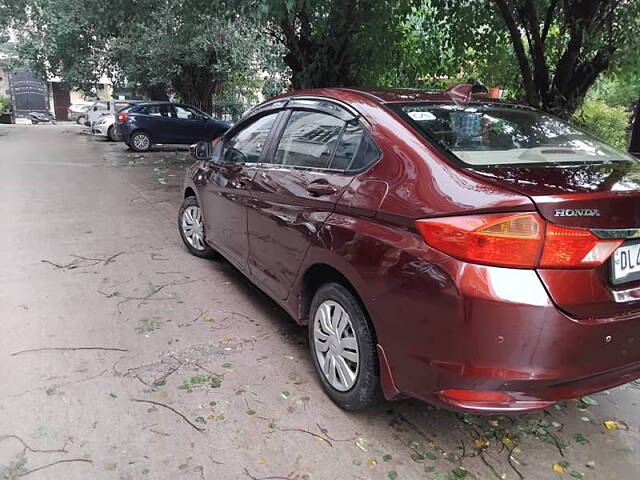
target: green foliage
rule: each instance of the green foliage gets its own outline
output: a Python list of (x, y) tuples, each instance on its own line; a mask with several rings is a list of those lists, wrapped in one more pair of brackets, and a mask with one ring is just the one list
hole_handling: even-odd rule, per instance
[(629, 124), (629, 113), (625, 111), (622, 107), (617, 106), (611, 107), (599, 101), (591, 100), (586, 100), (573, 117), (573, 121), (578, 125), (616, 147), (621, 149), (626, 150)]
[(253, 19), (263, 26), (265, 32), (285, 48), (284, 62), (290, 70), (292, 88), (305, 88), (349, 85), (366, 83), (393, 64), (392, 46), (400, 24), (406, 15), (412, 0), (233, 0), (229, 2), (240, 14)]
[(8, 111), (12, 110), (12, 103), (10, 99), (10, 98), (4, 96), (0, 96), (0, 112)]
[(213, 98), (226, 98), (228, 86), (236, 88), (271, 74), (281, 53), (272, 40), (262, 34), (253, 22), (223, 13), (215, 3), (196, 0), (169, 2), (162, 0), (113, 0), (109, 2), (68, 2), (64, 0), (22, 0), (13, 7), (11, 26), (18, 37), (20, 58), (47, 76), (60, 75), (68, 86), (90, 92), (103, 74), (109, 75), (117, 87), (143, 92), (151, 98), (163, 98), (172, 93), (206, 111), (211, 111)]
[(629, 107), (640, 99), (640, 71), (636, 68), (631, 68), (618, 72), (613, 72), (600, 79), (589, 93), (587, 97), (588, 99), (602, 102), (610, 106)]

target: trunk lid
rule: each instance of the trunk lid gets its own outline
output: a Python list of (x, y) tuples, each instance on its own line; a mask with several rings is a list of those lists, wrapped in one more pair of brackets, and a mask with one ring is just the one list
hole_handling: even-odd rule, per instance
[[(513, 166), (469, 168), (470, 172), (498, 185), (528, 196), (535, 204), (540, 214), (549, 222), (567, 226), (597, 230), (640, 229), (640, 162), (611, 162), (607, 163), (571, 164), (543, 166)], [(640, 309), (640, 279), (618, 283), (613, 280), (613, 267), (614, 255), (599, 268), (583, 269), (538, 269), (539, 275), (557, 306), (572, 316), (581, 319), (592, 319), (629, 314)], [(638, 240), (626, 240), (625, 245), (630, 245)], [(640, 262), (640, 252), (636, 260)], [(625, 232), (630, 235), (634, 232)]]

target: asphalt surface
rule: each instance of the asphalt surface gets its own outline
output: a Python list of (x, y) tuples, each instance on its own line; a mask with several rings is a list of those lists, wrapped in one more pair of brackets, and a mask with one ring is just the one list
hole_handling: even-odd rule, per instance
[(308, 353), (306, 332), (224, 260), (207, 261), (190, 256), (182, 245), (176, 228), (183, 170), (191, 162), (185, 149), (163, 148), (143, 155), (129, 151), (123, 145), (88, 136), (80, 126), (70, 125), (0, 126), (0, 479), (222, 479), (520, 479), (634, 479), (640, 477), (640, 384), (631, 384), (532, 415), (480, 417), (456, 414), (412, 400), (388, 403), (362, 413), (341, 412), (320, 390)]

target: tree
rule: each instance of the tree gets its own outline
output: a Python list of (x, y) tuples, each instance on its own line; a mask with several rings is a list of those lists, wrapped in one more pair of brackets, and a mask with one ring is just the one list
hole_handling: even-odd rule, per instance
[(262, 36), (254, 24), (231, 15), (218, 15), (214, 5), (203, 0), (168, 1), (164, 0), (113, 0), (109, 2), (68, 2), (64, 0), (22, 0), (14, 4), (10, 25), (18, 35), (20, 57), (47, 76), (58, 75), (71, 87), (89, 91), (104, 73), (119, 83), (141, 92), (153, 99), (166, 99), (168, 91), (174, 93), (182, 100), (209, 112), (213, 110), (213, 99), (226, 97), (227, 85), (253, 84), (255, 78), (270, 71), (270, 57), (279, 54), (272, 41)]
[(580, 105), (586, 94), (601, 74), (615, 62), (615, 54), (629, 46), (633, 35), (640, 26), (640, 2), (633, 0), (491, 0), (499, 11), (509, 34), (519, 69), (525, 98), (528, 103), (564, 118), (569, 118)]
[(283, 59), (290, 71), (293, 89), (354, 85), (372, 77), (369, 73), (390, 60), (391, 54), (384, 49), (393, 43), (393, 37), (397, 32), (401, 21), (409, 10), (410, 0), (236, 0), (233, 4), (240, 13), (249, 16), (264, 25), (264, 31), (285, 48)]

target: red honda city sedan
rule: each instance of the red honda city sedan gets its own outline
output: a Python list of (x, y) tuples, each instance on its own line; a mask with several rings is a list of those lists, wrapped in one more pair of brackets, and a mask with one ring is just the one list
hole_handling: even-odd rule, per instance
[(640, 166), (635, 159), (563, 121), (536, 110), (471, 93), (471, 86), (460, 86), (448, 92), (336, 88), (292, 92), (261, 104), (216, 141), (199, 143), (191, 149), (198, 161), (187, 171), (179, 231), (190, 253), (207, 259), (219, 252), (302, 325), (308, 325), (311, 356), (324, 390), (341, 407), (352, 410), (368, 407), (383, 397), (389, 400), (408, 396), (460, 410), (476, 412), (514, 412), (547, 408), (557, 401), (595, 392), (640, 378)]

